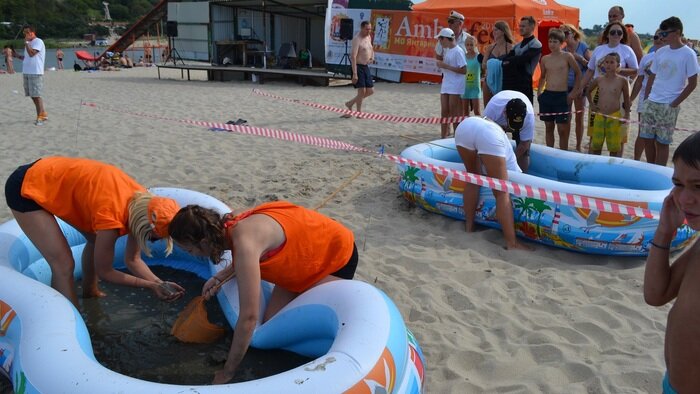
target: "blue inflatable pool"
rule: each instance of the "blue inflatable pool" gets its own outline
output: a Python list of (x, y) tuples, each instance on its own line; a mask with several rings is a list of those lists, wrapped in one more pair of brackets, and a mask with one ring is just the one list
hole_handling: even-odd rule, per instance
[[(516, 183), (569, 193), (656, 211), (660, 210), (664, 199), (673, 187), (671, 180), (673, 169), (632, 160), (564, 151), (533, 144), (531, 150), (531, 162), (528, 174), (509, 172), (509, 180)], [(534, 198), (511, 196), (517, 235), (544, 244), (586, 253), (612, 255), (642, 256), (647, 254), (659, 220), (630, 215), (580, 208)], [(465, 182), (408, 165), (399, 165), (400, 180), (399, 187), (406, 199), (429, 211), (464, 220), (462, 194)], [(451, 138), (415, 145), (404, 150), (401, 155), (407, 159), (463, 171), (464, 167)], [(495, 212), (495, 200), (490, 189), (481, 188), (475, 222), (491, 227), (500, 228)], [(694, 239), (697, 233), (684, 223), (678, 230), (672, 244), (672, 250), (681, 249)]]

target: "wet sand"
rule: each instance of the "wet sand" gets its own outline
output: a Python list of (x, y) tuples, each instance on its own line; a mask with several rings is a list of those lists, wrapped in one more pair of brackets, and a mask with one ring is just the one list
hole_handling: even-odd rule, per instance
[[(216, 300), (211, 300), (206, 303), (209, 321), (226, 328), (226, 334), (223, 339), (211, 344), (187, 344), (170, 335), (170, 331), (179, 314), (192, 299), (200, 294), (204, 281), (194, 274), (166, 267), (152, 267), (153, 272), (158, 276), (181, 284), (186, 290), (185, 296), (172, 304), (161, 302), (148, 290), (131, 288), (105, 283), (100, 284), (108, 296), (100, 299), (82, 299), (82, 314), (90, 333), (96, 359), (107, 368), (132, 377), (155, 382), (175, 384), (209, 384), (213, 378), (215, 371), (223, 367), (231, 342), (232, 332)], [(259, 350), (250, 348), (235, 375), (233, 383), (267, 377), (302, 365), (312, 360), (290, 352)]]

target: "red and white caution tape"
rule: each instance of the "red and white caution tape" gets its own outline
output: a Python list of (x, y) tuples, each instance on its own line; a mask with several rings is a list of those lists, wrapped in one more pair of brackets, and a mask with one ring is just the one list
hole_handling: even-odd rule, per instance
[[(397, 164), (407, 165), (447, 176), (449, 173), (455, 179), (511, 194), (520, 197), (529, 197), (561, 205), (628, 215), (653, 219), (659, 219), (659, 213), (642, 208), (626, 205), (591, 197), (561, 192), (472, 173), (412, 160), (399, 156), (380, 152), (380, 157), (384, 158)], [(377, 151), (359, 147), (349, 143), (328, 138), (312, 136), (304, 134), (275, 129), (237, 125), (214, 122), (179, 119), (103, 107), (96, 104), (84, 102), (83, 105), (98, 109), (121, 113), (136, 116), (226, 130), (232, 132), (294, 142), (314, 146), (332, 149), (351, 151), (368, 154), (377, 154)]]
[[(445, 117), (412, 117), (360, 112), (350, 110), (303, 100), (296, 99), (292, 99), (262, 91), (258, 89), (253, 89), (253, 93), (259, 95), (275, 99), (303, 105), (315, 108), (352, 116), (363, 119), (367, 119), (397, 123), (430, 124), (445, 124), (458, 123), (469, 117), (467, 116)], [(566, 115), (586, 112), (587, 106), (586, 109), (552, 113), (536, 113), (535, 116), (549, 116)], [(605, 115), (606, 117), (619, 120), (626, 123), (643, 125), (641, 122), (609, 115)], [(698, 132), (700, 130), (696, 130), (674, 127), (674, 130), (693, 132)], [(600, 114), (597, 112), (589, 112), (592, 114)]]

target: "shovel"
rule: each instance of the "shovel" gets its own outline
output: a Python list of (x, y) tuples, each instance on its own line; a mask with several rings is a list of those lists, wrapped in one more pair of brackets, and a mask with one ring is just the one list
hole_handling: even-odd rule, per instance
[[(180, 314), (172, 327), (171, 334), (183, 342), (190, 343), (212, 343), (218, 340), (223, 336), (225, 332), (223, 328), (209, 322), (205, 305), (205, 300), (203, 296), (197, 296), (189, 302), (185, 308)], [(235, 276), (235, 272), (225, 278), (219, 283), (212, 287), (214, 293), (219, 290), (221, 286), (229, 281)]]

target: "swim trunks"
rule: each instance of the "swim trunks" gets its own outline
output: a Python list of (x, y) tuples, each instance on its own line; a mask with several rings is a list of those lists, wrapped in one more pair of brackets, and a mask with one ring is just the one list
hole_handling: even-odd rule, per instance
[(616, 153), (620, 151), (623, 137), (622, 121), (614, 118), (622, 118), (620, 111), (616, 111), (608, 116), (601, 114), (595, 114), (592, 130), (591, 141), (591, 150), (596, 151), (602, 150), (603, 143), (605, 142), (608, 150), (611, 153)]

